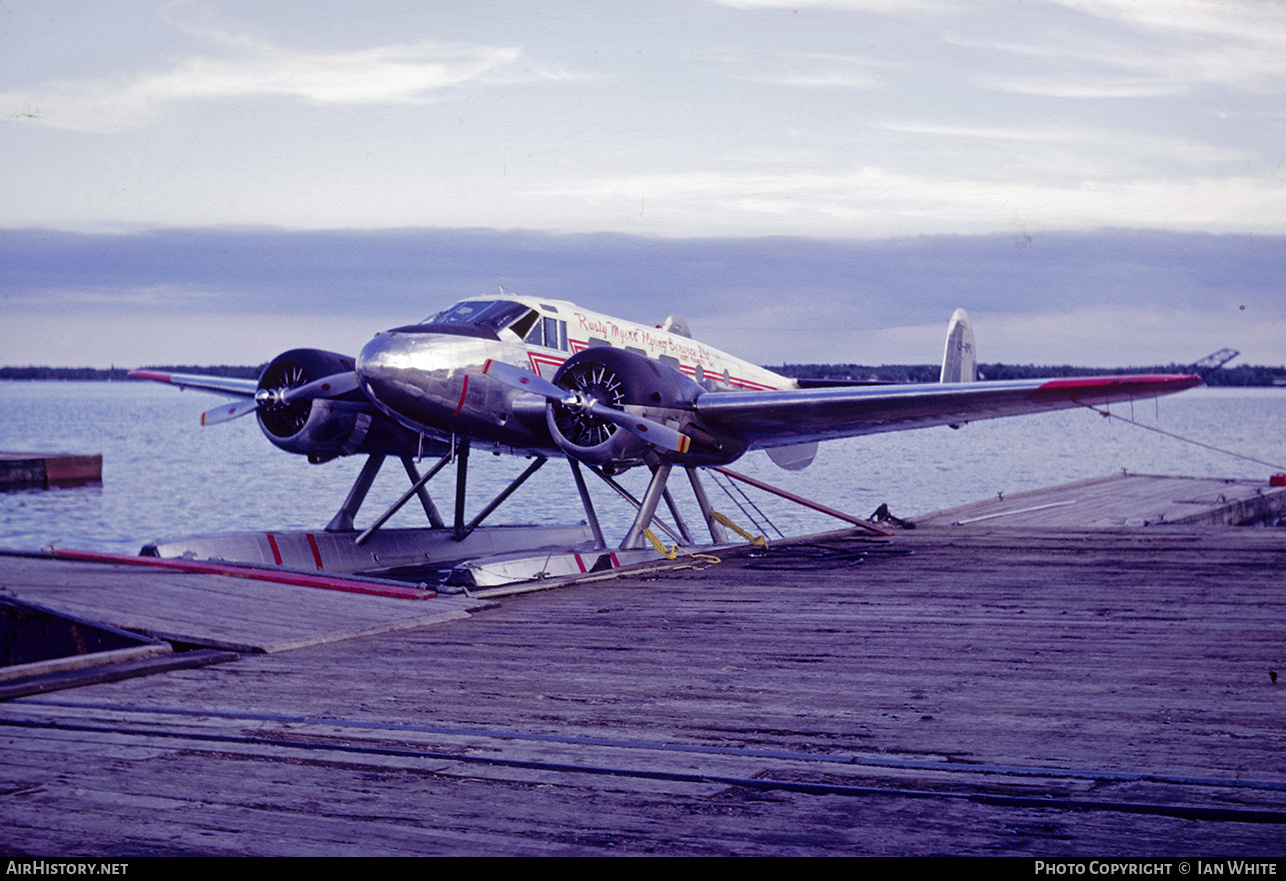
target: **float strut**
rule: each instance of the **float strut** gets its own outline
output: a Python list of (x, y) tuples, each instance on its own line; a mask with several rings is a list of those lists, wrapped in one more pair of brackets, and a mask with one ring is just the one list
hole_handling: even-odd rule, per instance
[(677, 506), (667, 486), (663, 492), (663, 497), (679, 531), (683, 539), (684, 545), (691, 545), (695, 543)]
[(602, 532), (589, 494), (578, 461), (569, 457), (568, 461), (571, 468), (578, 491), (598, 548), (605, 549), (606, 543)]
[(465, 538), (492, 512), (548, 460), (543, 457), (537, 457), (527, 469), (486, 506), (466, 525), (462, 527), (458, 526), (454, 537), (456, 541), (461, 541)]
[(658, 505), (664, 493), (665, 485), (672, 467), (669, 463), (662, 463), (654, 469), (652, 478), (643, 497), (635, 520), (620, 546), (622, 550), (642, 547), (642, 532), (651, 521)]
[(466, 494), (467, 466), (470, 445), (467, 437), (458, 442), (454, 454), (456, 458), (457, 470), (454, 521), (454, 537), (456, 541), (461, 541), (469, 534), (465, 531), (464, 514), (464, 507)]
[(451, 456), (449, 452), (441, 458), (428, 473), (419, 478), (408, 490), (369, 527), (356, 537), (354, 541), (356, 545), (361, 546), (413, 496), (418, 494), (425, 484), (443, 467), (450, 461)]
[(444, 528), (445, 525), (425, 486), (425, 482), (419, 473), (414, 461), (410, 456), (402, 456), (401, 460), (412, 485), (418, 488), (416, 491), (431, 527), (436, 528)]
[(712, 540), (716, 544), (726, 544), (728, 540), (726, 531), (714, 516), (714, 511), (702, 484), (697, 469), (693, 468), (686, 469), (695, 496), (703, 516), (708, 526)]
[(346, 532), (355, 530), (354, 518), (365, 499), (373, 482), (381, 467), (385, 457), (383, 454), (372, 453), (368, 457), (343, 504), (325, 528), (326, 532)]

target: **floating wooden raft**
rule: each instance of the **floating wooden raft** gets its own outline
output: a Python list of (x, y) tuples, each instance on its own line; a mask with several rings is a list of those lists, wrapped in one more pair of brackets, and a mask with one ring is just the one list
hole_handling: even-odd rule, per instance
[(102, 483), (102, 454), (82, 455), (63, 453), (14, 452), (0, 452), (0, 490), (73, 486), (94, 483)]

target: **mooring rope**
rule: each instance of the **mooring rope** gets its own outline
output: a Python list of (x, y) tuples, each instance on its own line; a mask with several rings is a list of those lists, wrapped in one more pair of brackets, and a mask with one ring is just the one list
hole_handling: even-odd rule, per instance
[(644, 529), (643, 534), (651, 543), (656, 551), (669, 560), (676, 560), (680, 551), (695, 560), (713, 565), (721, 562), (721, 558), (713, 555), (689, 551), (677, 545), (667, 548), (655, 535), (650, 529)]
[[(733, 502), (741, 511), (744, 516), (757, 528), (766, 534), (769, 527), (778, 534), (780, 538), (785, 538), (784, 534), (741, 488), (729, 480), (727, 487), (718, 478), (717, 471), (711, 470), (710, 475), (716, 484)], [(748, 505), (762, 518), (766, 526), (759, 521), (733, 493), (731, 488), (735, 488)]]
[(1163, 435), (1217, 452), (1273, 468), (1286, 470), (1286, 466), (1269, 462), (1221, 448), (1150, 425), (1127, 418), (1089, 404), (1080, 404), (1083, 406), (1105, 417), (1117, 419), (1131, 425), (1157, 432)]

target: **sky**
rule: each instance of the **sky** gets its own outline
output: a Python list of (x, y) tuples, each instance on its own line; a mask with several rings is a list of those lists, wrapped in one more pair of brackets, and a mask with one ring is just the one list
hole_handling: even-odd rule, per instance
[(971, 311), (982, 361), (1113, 366), (1189, 361), (1229, 345), (1248, 363), (1286, 364), (1286, 2), (1165, 0), (737, 0), (384, 2), (195, 0), (4, 0), (0, 23), (0, 364), (108, 365), (257, 363), (298, 344), (354, 353), (375, 331), (428, 316), (461, 297), (504, 289), (562, 299), (643, 322), (682, 312), (698, 338), (758, 362), (928, 363), (939, 360), (947, 318), (958, 305)]

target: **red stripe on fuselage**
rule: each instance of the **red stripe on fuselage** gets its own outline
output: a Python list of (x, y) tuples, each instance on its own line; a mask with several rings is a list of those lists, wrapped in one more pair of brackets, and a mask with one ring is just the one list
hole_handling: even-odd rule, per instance
[(452, 414), (452, 418), (456, 417), (461, 411), (464, 405), (467, 394), (469, 376), (466, 372), (463, 377), (462, 392), (458, 404)]

